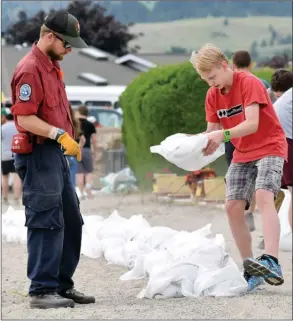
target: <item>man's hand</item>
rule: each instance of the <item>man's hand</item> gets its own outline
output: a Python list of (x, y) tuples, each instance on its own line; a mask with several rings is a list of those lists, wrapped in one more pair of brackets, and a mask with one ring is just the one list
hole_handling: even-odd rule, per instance
[(80, 162), (82, 157), (81, 154), (81, 150), (79, 144), (72, 138), (70, 136), (67, 132), (65, 132), (62, 134), (57, 138), (57, 142), (60, 143), (65, 150), (64, 155), (76, 156), (77, 160), (78, 161)]
[(223, 141), (224, 139), (224, 134), (222, 130), (215, 130), (217, 131), (213, 131), (208, 134), (208, 143), (206, 147), (203, 151), (204, 155), (207, 156), (213, 154)]

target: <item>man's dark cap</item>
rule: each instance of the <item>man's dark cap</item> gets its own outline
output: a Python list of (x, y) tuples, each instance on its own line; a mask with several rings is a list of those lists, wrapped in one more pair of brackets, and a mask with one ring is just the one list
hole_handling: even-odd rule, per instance
[(74, 16), (67, 12), (62, 10), (63, 11), (57, 11), (48, 15), (45, 19), (44, 24), (47, 28), (51, 29), (54, 33), (67, 42), (73, 47), (79, 48), (83, 48), (87, 47), (86, 43), (81, 39), (80, 34), (80, 26), (78, 20)]

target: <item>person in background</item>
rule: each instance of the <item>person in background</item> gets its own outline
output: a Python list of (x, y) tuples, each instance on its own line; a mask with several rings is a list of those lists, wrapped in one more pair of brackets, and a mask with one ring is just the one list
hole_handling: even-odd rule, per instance
[[(87, 120), (88, 114), (88, 108), (85, 106), (80, 106), (78, 109), (78, 117), (80, 122), (81, 130), (85, 138), (85, 143), (82, 149), (82, 158), (81, 162), (78, 162), (77, 167), (77, 176), (76, 174), (77, 185), (82, 196), (84, 191), (86, 192), (88, 197), (92, 199), (92, 194), (91, 189), (92, 191), (93, 177), (93, 158), (96, 159), (97, 147), (97, 136), (95, 126), (91, 122)], [(91, 151), (93, 147), (93, 152)]]
[[(278, 69), (273, 73), (271, 81), (271, 94), (275, 97), (274, 106), (282, 126), (285, 132), (288, 145), (288, 162), (284, 163), (282, 183), (281, 187), (284, 189), (288, 189), (292, 194), (292, 178), (293, 174), (292, 169), (292, 152), (293, 154), (292, 145), (292, 94), (293, 78), (293, 74), (291, 71), (284, 69)], [(278, 194), (275, 203), (278, 212), (280, 208), (285, 197), (284, 192), (281, 190)], [(289, 222), (292, 228), (292, 196), (291, 201), (289, 209)], [(260, 249), (264, 249), (265, 245), (263, 239), (258, 246)], [(283, 95), (286, 91), (286, 95), (283, 97)], [(291, 91), (291, 97), (289, 96)], [(283, 98), (281, 99), (279, 98), (282, 96)]]
[[(82, 132), (81, 131), (80, 123), (76, 116), (74, 111), (71, 106), (72, 105), (69, 105), (71, 117), (73, 124), (75, 135), (75, 139), (79, 144), (80, 148), (84, 148), (83, 147), (85, 143), (85, 138)], [(76, 158), (77, 157), (68, 155), (69, 156), (66, 156), (68, 160), (70, 169), (71, 178), (74, 188), (76, 185), (76, 179), (77, 165), (78, 163)]]
[(273, 103), (275, 103), (276, 99), (277, 99), (272, 89), (270, 88), (268, 89), (267, 90), (267, 91), (272, 102)]
[[(251, 59), (250, 53), (248, 51), (244, 50), (239, 50), (234, 53), (232, 57), (233, 70), (238, 71), (249, 72), (250, 74), (253, 66)], [(271, 87), (269, 82), (264, 79), (257, 77), (264, 85), (267, 88), (265, 89), (269, 89)]]
[(1, 107), (1, 125), (3, 125), (6, 121), (6, 113), (7, 115), (5, 108), (3, 107)]
[(282, 182), (282, 188), (290, 191), (291, 195), (291, 199), (289, 209), (288, 217), (289, 223), (292, 230), (292, 191), (293, 169), (293, 145), (292, 122), (292, 100), (293, 74), (290, 70), (279, 69), (281, 70), (276, 70), (272, 76), (272, 81), (271, 83), (272, 89), (278, 98), (274, 105), (277, 115), (283, 128), (285, 132), (286, 138), (288, 145), (288, 161), (284, 164)]
[(289, 223), (292, 231), (292, 191), (293, 169), (293, 146), (292, 123), (292, 88), (290, 88), (276, 101), (274, 106), (277, 114), (280, 120), (282, 126), (285, 132), (288, 145), (288, 161), (284, 165), (283, 172), (282, 183), (281, 187), (284, 189), (288, 189), (291, 193), (291, 197), (288, 216)]
[(288, 90), (293, 87), (293, 75), (292, 71), (284, 69), (278, 69), (273, 73), (271, 81), (271, 88), (275, 95), (277, 99), (281, 97)]
[(11, 151), (11, 147), (13, 136), (18, 133), (14, 122), (13, 115), (10, 113), (6, 115), (6, 122), (2, 125), (1, 129), (2, 139), (2, 154), (1, 158), (2, 180), (2, 188), (3, 204), (9, 205), (8, 199), (9, 185), (9, 175), (12, 174), (13, 176), (13, 180), (14, 204), (17, 205), (19, 204), (19, 200), (21, 193), (21, 189), (22, 185), (19, 176), (15, 173), (14, 162), (14, 157)]

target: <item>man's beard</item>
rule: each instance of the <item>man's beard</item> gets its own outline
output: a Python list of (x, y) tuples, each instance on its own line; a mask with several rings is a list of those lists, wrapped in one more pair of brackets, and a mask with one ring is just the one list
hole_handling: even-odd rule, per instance
[(58, 61), (63, 60), (63, 55), (59, 55), (57, 54), (52, 50), (48, 50), (47, 54), (50, 58), (52, 61)]

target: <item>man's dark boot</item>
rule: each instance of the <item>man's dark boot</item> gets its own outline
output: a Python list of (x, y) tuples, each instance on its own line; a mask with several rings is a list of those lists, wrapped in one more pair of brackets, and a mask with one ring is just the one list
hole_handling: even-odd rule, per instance
[(65, 298), (55, 293), (50, 293), (48, 294), (44, 294), (35, 296), (31, 296), (30, 303), (30, 308), (35, 309), (41, 309), (60, 308), (69, 308), (67, 307), (73, 308), (74, 306), (74, 301), (70, 299)]
[(60, 296), (61, 296), (65, 298), (73, 300), (75, 303), (82, 304), (88, 304), (95, 303), (95, 298), (92, 296), (87, 296), (84, 294), (72, 288), (61, 292), (59, 292)]

